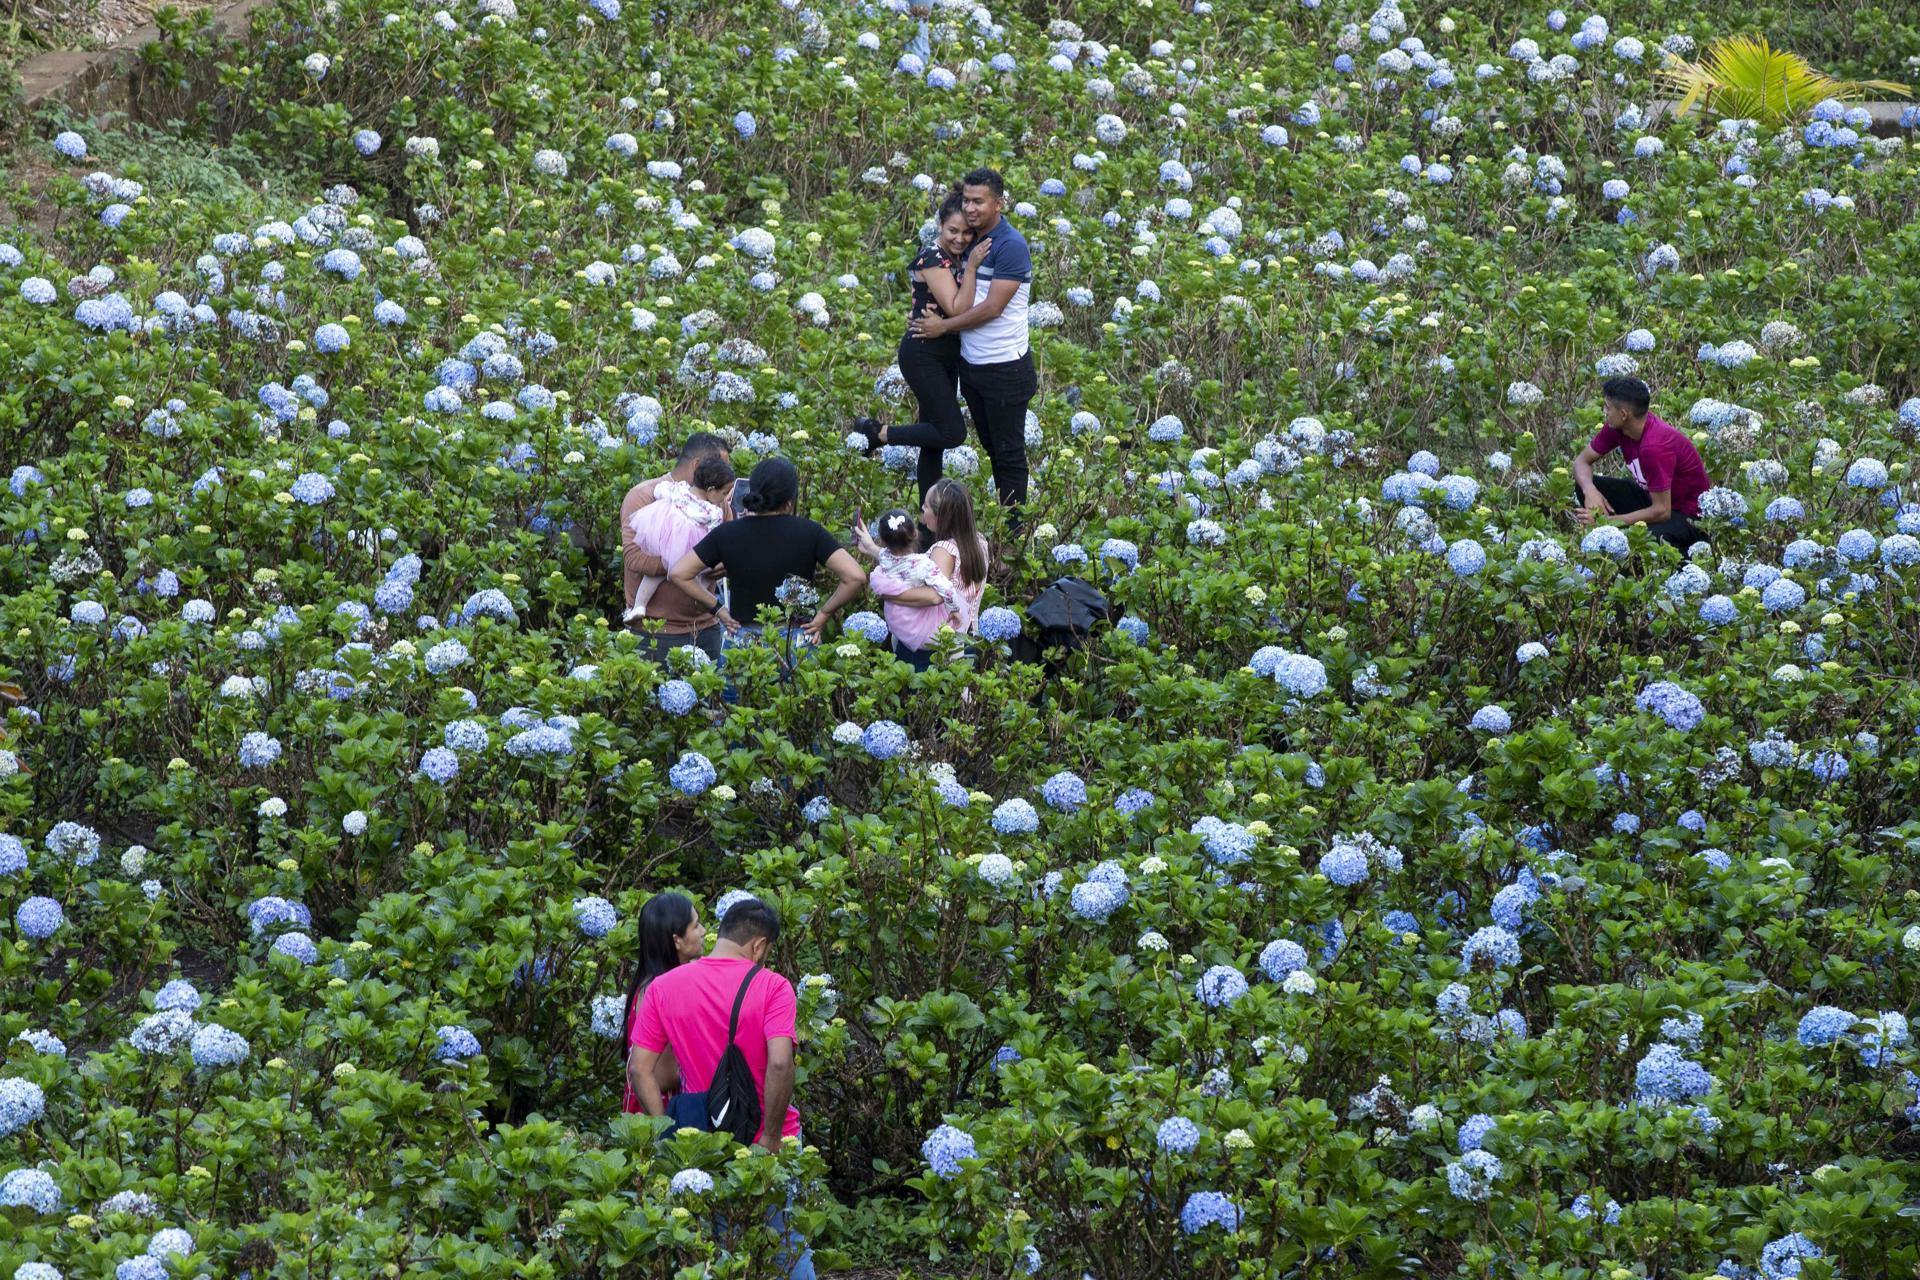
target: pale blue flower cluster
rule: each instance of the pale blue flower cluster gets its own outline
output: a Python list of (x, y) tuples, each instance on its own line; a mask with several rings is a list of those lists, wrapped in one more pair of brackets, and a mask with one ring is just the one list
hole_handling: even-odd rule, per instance
[(950, 1180), (962, 1172), (962, 1161), (977, 1158), (977, 1149), (973, 1136), (950, 1124), (943, 1123), (931, 1132), (923, 1142), (921, 1152), (930, 1169), (936, 1176)]

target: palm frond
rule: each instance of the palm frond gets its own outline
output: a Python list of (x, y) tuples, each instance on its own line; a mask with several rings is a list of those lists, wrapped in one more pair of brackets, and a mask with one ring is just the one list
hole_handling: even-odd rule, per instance
[(1675, 59), (1660, 70), (1660, 79), (1679, 96), (1675, 113), (1683, 117), (1697, 108), (1716, 116), (1750, 118), (1775, 126), (1797, 120), (1823, 100), (1856, 101), (1872, 92), (1911, 96), (1907, 85), (1885, 80), (1841, 81), (1823, 73), (1796, 54), (1773, 48), (1764, 37), (1740, 36), (1716, 41), (1698, 63)]

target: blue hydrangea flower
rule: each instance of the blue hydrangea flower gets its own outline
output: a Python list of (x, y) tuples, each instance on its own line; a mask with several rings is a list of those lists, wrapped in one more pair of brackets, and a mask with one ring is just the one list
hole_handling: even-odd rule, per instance
[(1470, 969), (1477, 967), (1492, 969), (1516, 967), (1521, 961), (1519, 940), (1509, 931), (1497, 925), (1489, 925), (1476, 930), (1463, 945), (1461, 955), (1463, 963)]
[(1285, 653), (1274, 666), (1273, 679), (1293, 697), (1304, 701), (1313, 698), (1326, 691), (1329, 683), (1325, 667), (1320, 661), (1304, 654)]
[(257, 769), (270, 767), (282, 756), (282, 746), (278, 740), (263, 732), (253, 731), (244, 736), (238, 750), (238, 761), (243, 767)]
[(1006, 836), (1031, 834), (1039, 828), (1039, 816), (1034, 807), (1025, 799), (1015, 798), (1001, 802), (995, 809), (991, 817), (991, 824), (998, 833)]
[(709, 1194), (714, 1189), (714, 1180), (710, 1174), (704, 1170), (696, 1168), (688, 1168), (678, 1172), (670, 1179), (669, 1188), (670, 1193), (677, 1196), (695, 1196)]
[(963, 1172), (961, 1161), (977, 1158), (976, 1143), (970, 1134), (949, 1124), (943, 1123), (930, 1133), (921, 1146), (922, 1155), (935, 1175), (950, 1180)]
[(1019, 636), (1022, 630), (1022, 622), (1019, 615), (1012, 610), (998, 605), (981, 612), (978, 621), (978, 630), (982, 638), (994, 642), (1007, 642)]
[(694, 797), (704, 794), (717, 781), (717, 772), (706, 756), (696, 752), (684, 752), (669, 772), (669, 781), (674, 788), (684, 795)]
[(1263, 974), (1272, 982), (1282, 982), (1292, 973), (1306, 969), (1308, 964), (1308, 956), (1305, 948), (1290, 940), (1280, 939), (1269, 943), (1261, 952), (1258, 963)]
[(1760, 1274), (1763, 1280), (1792, 1280), (1802, 1274), (1801, 1260), (1806, 1259), (1820, 1259), (1826, 1256), (1821, 1248), (1800, 1232), (1796, 1232), (1774, 1240), (1763, 1246), (1760, 1259)]
[(206, 1070), (215, 1070), (236, 1066), (247, 1060), (251, 1051), (248, 1041), (241, 1035), (219, 1024), (203, 1024), (194, 1031), (189, 1046), (192, 1059), (196, 1067)]
[(1129, 817), (1152, 805), (1155, 798), (1153, 793), (1142, 788), (1134, 787), (1125, 790), (1115, 799), (1114, 808), (1116, 812)]
[(1230, 1233), (1238, 1231), (1242, 1217), (1241, 1208), (1231, 1199), (1221, 1192), (1203, 1190), (1191, 1194), (1182, 1209), (1180, 1218), (1182, 1229), (1187, 1234), (1197, 1234), (1213, 1226), (1218, 1226)]
[(1762, 605), (1771, 614), (1790, 612), (1799, 609), (1806, 601), (1806, 590), (1797, 583), (1784, 577), (1770, 583), (1762, 592)]
[(1473, 1150), (1465, 1154), (1460, 1161), (1444, 1166), (1449, 1192), (1456, 1198), (1473, 1203), (1482, 1203), (1490, 1198), (1493, 1185), (1503, 1173), (1503, 1165), (1498, 1158), (1483, 1150)]
[(1074, 812), (1087, 802), (1088, 795), (1086, 785), (1077, 775), (1069, 771), (1062, 771), (1049, 778), (1042, 786), (1042, 798), (1051, 808), (1061, 812)]
[(1724, 626), (1735, 622), (1738, 617), (1737, 607), (1728, 596), (1716, 594), (1705, 598), (1700, 604), (1698, 612), (1701, 619), (1714, 626)]
[(591, 939), (602, 939), (618, 925), (618, 915), (616, 908), (604, 898), (597, 895), (590, 895), (574, 901), (572, 911), (575, 922), (582, 934)]
[(496, 588), (485, 588), (472, 594), (464, 603), (461, 610), (462, 621), (470, 624), (479, 618), (485, 617), (509, 625), (517, 624), (517, 615), (510, 601), (503, 592)]
[(900, 725), (890, 720), (876, 720), (864, 730), (861, 740), (863, 748), (875, 759), (883, 761), (893, 759), (907, 750), (909, 745), (908, 735)]
[(1504, 735), (1510, 732), (1512, 727), (1511, 717), (1504, 709), (1496, 705), (1486, 705), (1476, 711), (1469, 725), (1473, 730), (1497, 736)]
[(1710, 1074), (1700, 1065), (1684, 1057), (1678, 1046), (1667, 1043), (1659, 1043), (1652, 1046), (1636, 1066), (1635, 1075), (1636, 1096), (1643, 1102), (1683, 1102), (1710, 1093), (1714, 1083)]
[(1651, 682), (1635, 699), (1640, 709), (1657, 715), (1673, 729), (1683, 732), (1690, 732), (1704, 720), (1704, 706), (1697, 696), (1670, 681)]
[(485, 727), (477, 721), (469, 719), (461, 719), (449, 723), (443, 732), (443, 742), (446, 747), (457, 752), (476, 753), (486, 750), (490, 743), (490, 737)]
[(466, 1027), (457, 1025), (444, 1025), (437, 1028), (436, 1034), (439, 1042), (431, 1055), (436, 1061), (461, 1061), (480, 1055), (481, 1047), (476, 1037)]
[(425, 655), (424, 664), (429, 673), (436, 676), (447, 674), (470, 661), (470, 655), (463, 643), (458, 638), (449, 638), (432, 646)]
[(1175, 1116), (1161, 1122), (1156, 1131), (1156, 1144), (1161, 1151), (1169, 1154), (1184, 1156), (1192, 1153), (1200, 1140), (1201, 1131), (1193, 1121), (1185, 1117)]
[(1464, 578), (1474, 576), (1484, 569), (1487, 559), (1484, 549), (1477, 541), (1470, 539), (1460, 539), (1448, 546), (1445, 557), (1449, 568), (1457, 577)]
[(808, 801), (802, 810), (802, 817), (810, 824), (818, 824), (831, 815), (832, 807), (831, 803), (826, 796), (815, 796)]
[(419, 774), (437, 784), (444, 785), (456, 777), (459, 771), (459, 761), (454, 751), (446, 747), (432, 747), (423, 754), (418, 769)]
[(319, 956), (317, 948), (310, 937), (305, 933), (297, 931), (290, 931), (277, 937), (270, 948), (270, 953), (287, 955), (304, 965), (310, 966), (318, 961)]
[(1337, 841), (1320, 861), (1318, 871), (1335, 885), (1346, 887), (1362, 883), (1368, 878), (1369, 866), (1365, 851), (1356, 844)]
[(0, 1138), (4, 1138), (38, 1121), (44, 1113), (44, 1092), (41, 1086), (22, 1077), (0, 1078)]
[(1457, 1148), (1462, 1154), (1482, 1148), (1486, 1139), (1496, 1129), (1496, 1122), (1492, 1116), (1482, 1113), (1478, 1113), (1470, 1117), (1459, 1126), (1457, 1133)]
[(1234, 866), (1248, 861), (1256, 844), (1256, 838), (1244, 826), (1207, 815), (1195, 821), (1189, 832), (1203, 837), (1203, 846), (1210, 860), (1222, 867)]
[(848, 616), (842, 625), (846, 634), (858, 636), (875, 644), (885, 644), (889, 638), (890, 633), (886, 623), (880, 615), (870, 611), (862, 610)]
[(1221, 964), (1210, 967), (1196, 983), (1195, 992), (1196, 998), (1209, 1008), (1222, 1008), (1230, 1005), (1246, 994), (1249, 985), (1244, 975), (1233, 966)]
[(673, 679), (662, 684), (656, 692), (656, 703), (669, 714), (678, 717), (690, 713), (699, 701), (698, 694), (688, 681), (681, 679)]
[(63, 1196), (50, 1174), (36, 1168), (22, 1168), (10, 1171), (0, 1178), (0, 1207), (29, 1209), (38, 1214), (47, 1215), (59, 1212), (63, 1205)]
[(1800, 1044), (1807, 1047), (1821, 1047), (1832, 1044), (1850, 1031), (1856, 1021), (1855, 1016), (1846, 1010), (1827, 1005), (1819, 1005), (1808, 1011), (1801, 1019), (1796, 1030), (1796, 1037)]

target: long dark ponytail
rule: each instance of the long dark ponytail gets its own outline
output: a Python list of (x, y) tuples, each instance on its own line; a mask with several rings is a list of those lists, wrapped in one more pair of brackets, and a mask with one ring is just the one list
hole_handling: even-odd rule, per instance
[(971, 587), (984, 583), (988, 570), (988, 557), (977, 528), (970, 491), (958, 480), (948, 477), (938, 481), (928, 489), (924, 502), (935, 518), (935, 536), (941, 540), (951, 539), (956, 543), (957, 578), (960, 585)]
[(627, 1000), (627, 1034), (630, 1039), (639, 995), (649, 982), (680, 965), (677, 940), (693, 922), (695, 915), (693, 902), (685, 895), (675, 892), (660, 892), (648, 899), (640, 913), (639, 925), (638, 962)]

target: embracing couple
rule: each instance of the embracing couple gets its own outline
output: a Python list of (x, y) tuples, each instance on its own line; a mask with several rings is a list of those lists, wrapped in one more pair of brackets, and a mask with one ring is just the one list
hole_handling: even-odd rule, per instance
[(898, 367), (919, 403), (919, 422), (888, 426), (868, 417), (853, 424), (873, 450), (888, 444), (919, 448), (918, 479), (922, 499), (942, 476), (944, 451), (964, 442), (965, 424), (956, 401), (956, 390), (965, 400), (988, 457), (999, 500), (1011, 508), (1027, 497), (1029, 473), (1025, 442), (1026, 414), (1038, 387), (1027, 322), (1033, 263), (1025, 237), (1004, 218), (1005, 182), (998, 171), (982, 167), (967, 174), (938, 207), (935, 240), (911, 263), (912, 309), (908, 330), (898, 349)]

